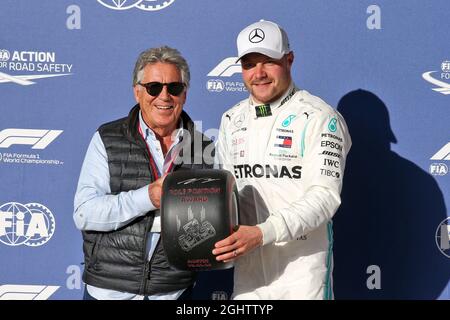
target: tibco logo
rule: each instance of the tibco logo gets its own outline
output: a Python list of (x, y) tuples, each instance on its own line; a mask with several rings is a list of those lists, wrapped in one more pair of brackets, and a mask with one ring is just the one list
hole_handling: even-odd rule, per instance
[(38, 203), (33, 203), (23, 204), (15, 202), (11, 202), (0, 205), (0, 242), (9, 246), (15, 246), (24, 245), (33, 247), (42, 245), (49, 241), (55, 232), (55, 219), (51, 211), (43, 205)]
[(32, 149), (44, 149), (64, 131), (62, 130), (50, 130), (42, 129), (44, 130), (34, 129), (22, 129), (8, 128), (10, 129), (5, 129), (0, 132), (0, 148), (8, 148), (12, 145), (32, 145)]
[(33, 285), (20, 285), (6, 284), (4, 285), (0, 285), (0, 300), (46, 300), (55, 292), (59, 289), (59, 286)]

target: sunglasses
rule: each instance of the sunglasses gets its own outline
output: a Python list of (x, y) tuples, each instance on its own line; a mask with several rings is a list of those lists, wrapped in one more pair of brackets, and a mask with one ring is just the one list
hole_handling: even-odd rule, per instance
[(175, 96), (179, 96), (183, 91), (185, 87), (185, 84), (181, 82), (176, 82), (166, 83), (156, 82), (142, 83), (138, 82), (138, 84), (146, 88), (147, 93), (152, 96), (156, 97), (160, 94), (164, 86), (167, 86), (167, 90), (170, 95)]

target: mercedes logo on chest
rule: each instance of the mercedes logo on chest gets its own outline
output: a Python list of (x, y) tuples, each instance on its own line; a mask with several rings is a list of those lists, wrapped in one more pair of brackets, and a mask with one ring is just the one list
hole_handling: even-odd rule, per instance
[(249, 41), (253, 43), (258, 43), (264, 40), (265, 36), (265, 35), (262, 29), (256, 28), (251, 31), (249, 35)]

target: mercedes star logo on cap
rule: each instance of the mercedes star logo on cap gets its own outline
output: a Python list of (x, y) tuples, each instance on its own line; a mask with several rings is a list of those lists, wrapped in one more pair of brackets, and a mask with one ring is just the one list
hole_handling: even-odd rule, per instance
[(258, 43), (264, 40), (265, 36), (265, 35), (262, 29), (256, 28), (251, 31), (249, 35), (249, 41), (253, 43)]

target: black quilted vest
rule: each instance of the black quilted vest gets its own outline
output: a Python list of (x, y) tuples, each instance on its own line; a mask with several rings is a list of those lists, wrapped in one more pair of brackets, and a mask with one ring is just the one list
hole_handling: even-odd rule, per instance
[[(150, 262), (146, 258), (147, 252), (146, 247), (147, 235), (152, 225), (155, 211), (151, 211), (144, 215), (134, 220), (127, 225), (117, 230), (108, 232), (83, 231), (83, 247), (85, 259), (85, 269), (83, 275), (84, 282), (97, 287), (144, 295), (148, 295), (173, 291), (188, 287), (195, 281), (195, 272), (176, 270), (169, 265), (160, 239)], [(149, 157), (146, 144), (138, 131), (139, 115), (139, 105), (135, 105), (127, 117), (102, 125), (98, 130), (107, 152), (110, 177), (111, 194), (116, 195), (123, 191), (135, 190), (155, 180), (149, 165)], [(193, 122), (183, 110), (181, 117), (183, 128), (189, 131), (191, 137), (199, 138), (202, 143), (202, 151), (207, 147), (212, 149), (211, 141), (195, 130)], [(175, 166), (174, 170), (210, 168), (213, 166), (205, 164), (200, 154), (194, 154), (194, 143), (192, 138), (191, 143), (191, 159), (190, 164), (181, 163)]]

